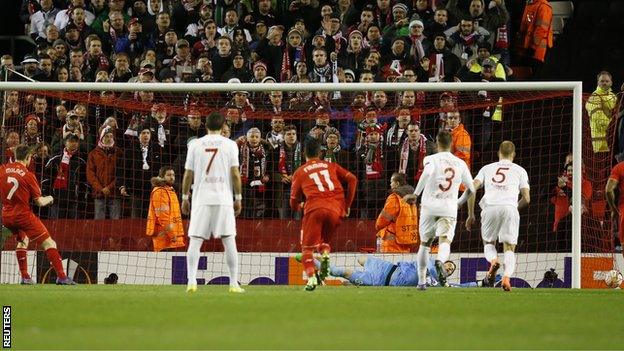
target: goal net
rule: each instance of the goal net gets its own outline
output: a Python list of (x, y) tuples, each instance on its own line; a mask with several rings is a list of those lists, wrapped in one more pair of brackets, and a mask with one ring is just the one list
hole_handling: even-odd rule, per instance
[[(242, 284), (303, 284), (302, 266), (293, 258), (300, 249), (300, 215), (289, 209), (289, 176), (305, 160), (301, 148), (306, 139), (317, 138), (323, 143), (323, 158), (339, 164), (358, 176), (358, 189), (350, 217), (344, 220), (331, 244), (333, 265), (356, 268), (358, 255), (375, 255), (391, 261), (415, 260), (416, 246), (406, 253), (383, 253), (384, 245), (377, 237), (376, 220), (384, 206), (393, 172), (403, 173), (414, 187), (422, 169), (422, 157), (434, 152), (435, 134), (445, 128), (453, 133), (453, 152), (468, 163), (473, 175), (484, 165), (497, 160), (499, 143), (509, 139), (516, 144), (516, 162), (528, 171), (531, 188), (531, 206), (521, 214), (516, 273), (511, 283), (518, 287), (604, 287), (600, 273), (614, 268), (613, 235), (603, 191), (611, 164), (611, 152), (593, 153), (586, 112), (582, 114), (583, 134), (573, 138), (574, 108), (580, 113), (580, 94), (573, 95), (574, 83), (357, 84), (196, 84), (84, 83), (63, 85), (54, 83), (0, 83), (3, 96), (3, 162), (12, 161), (12, 147), (21, 142), (37, 148), (31, 168), (45, 193), (55, 197), (53, 206), (36, 210), (57, 243), (67, 270), (79, 283), (117, 283), (132, 284), (186, 284), (185, 236), (172, 242), (168, 235), (146, 235), (153, 227), (147, 222), (153, 178), (166, 165), (175, 171), (174, 187), (179, 198), (188, 141), (206, 134), (202, 119), (215, 110), (226, 116), (229, 125), (223, 133), (239, 143), (244, 202), (242, 215), (236, 220)], [(449, 282), (464, 283), (482, 279), (488, 269), (478, 226), (469, 232), (465, 228), (466, 208), (460, 210), (451, 259), (458, 267)], [(222, 284), (228, 281), (221, 243), (212, 240), (203, 243), (199, 284)], [(20, 279), (15, 257), (15, 237), (6, 237), (1, 258), (0, 282), (15, 283)], [(31, 243), (28, 259), (32, 276), (42, 283), (54, 282), (54, 273), (42, 252)], [(581, 191), (572, 186), (576, 175), (572, 151), (583, 164)], [(582, 200), (573, 206), (573, 192), (582, 193)], [(183, 227), (186, 232), (189, 220), (184, 217)], [(329, 284), (343, 283), (330, 278)], [(579, 218), (578, 230), (572, 223)]]

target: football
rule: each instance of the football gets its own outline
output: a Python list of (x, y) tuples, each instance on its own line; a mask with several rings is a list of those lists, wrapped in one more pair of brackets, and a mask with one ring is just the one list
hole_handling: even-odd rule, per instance
[(620, 287), (624, 279), (622, 275), (623, 274), (616, 270), (611, 270), (605, 274), (605, 276), (604, 280), (608, 288), (616, 288)]

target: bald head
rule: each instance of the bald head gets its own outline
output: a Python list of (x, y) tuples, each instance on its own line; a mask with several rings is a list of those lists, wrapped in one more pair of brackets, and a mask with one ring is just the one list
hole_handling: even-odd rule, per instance
[(515, 156), (515, 145), (510, 141), (504, 141), (500, 144), (499, 151), (499, 157), (512, 160)]

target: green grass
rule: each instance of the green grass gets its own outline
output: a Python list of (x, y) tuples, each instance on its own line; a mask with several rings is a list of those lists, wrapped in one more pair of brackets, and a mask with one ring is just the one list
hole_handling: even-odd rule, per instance
[(623, 347), (622, 334), (624, 323), (624, 296), (622, 290), (600, 291), (595, 290), (515, 289), (511, 294), (495, 289), (433, 289), (423, 292), (410, 288), (321, 287), (312, 293), (304, 292), (298, 287), (248, 287), (245, 295), (228, 294), (225, 286), (201, 286), (199, 292), (193, 295), (186, 295), (182, 286), (79, 286), (71, 287), (46, 285), (30, 286), (0, 285), (0, 299), (3, 305), (12, 305), (13, 347), (17, 349), (73, 349), (77, 348), (172, 349), (221, 348), (230, 349), (314, 349), (321, 348), (344, 349), (420, 349), (424, 348), (513, 349), (617, 349)]

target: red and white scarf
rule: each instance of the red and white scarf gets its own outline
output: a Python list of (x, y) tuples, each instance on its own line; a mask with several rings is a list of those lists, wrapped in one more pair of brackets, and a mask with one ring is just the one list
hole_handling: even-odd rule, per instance
[(374, 151), (368, 150), (369, 143), (365, 141), (365, 148), (367, 148), (365, 156), (365, 163), (366, 179), (371, 180), (382, 179), (383, 165), (382, 161), (383, 157), (382, 144), (384, 142), (380, 141)]
[[(416, 174), (414, 174), (414, 180), (418, 181), (423, 171), (423, 161), (426, 154), (426, 140), (425, 136), (421, 134), (418, 143), (418, 164), (416, 168)], [(406, 174), (407, 168), (409, 162), (409, 158), (411, 146), (408, 138), (406, 138), (403, 143), (401, 147), (400, 160), (399, 169), (399, 173)]]
[(54, 181), (53, 186), (54, 189), (68, 189), (68, 180), (70, 169), (70, 161), (75, 152), (70, 152), (66, 149), (64, 149), (62, 159), (58, 170), (57, 175)]
[[(242, 158), (240, 166), (241, 167), (242, 181), (252, 187), (259, 186), (259, 191), (264, 192), (264, 186), (262, 183), (262, 179), (266, 174), (266, 166), (267, 162), (266, 157), (266, 153), (264, 149), (261, 145), (253, 148), (245, 140), (241, 146), (241, 151), (240, 153)], [(252, 172), (250, 175), (250, 168)]]

